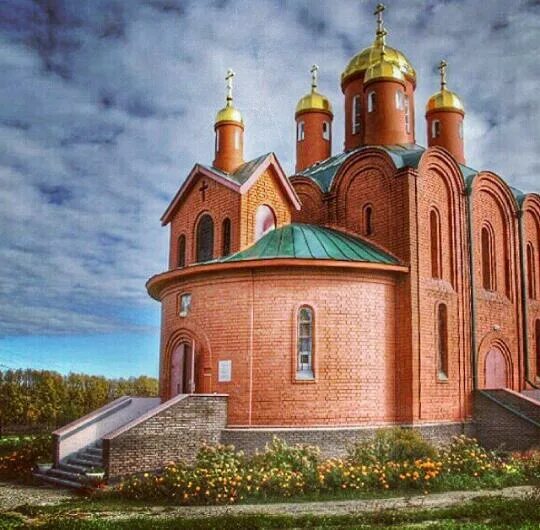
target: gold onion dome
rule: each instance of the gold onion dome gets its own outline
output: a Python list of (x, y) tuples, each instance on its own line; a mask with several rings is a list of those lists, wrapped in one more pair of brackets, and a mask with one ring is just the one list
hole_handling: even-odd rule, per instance
[(405, 81), (405, 76), (401, 69), (394, 63), (389, 60), (386, 53), (386, 47), (382, 47), (380, 50), (380, 56), (379, 60), (371, 65), (366, 71), (364, 79), (364, 83), (377, 79), (392, 79), (400, 81)]
[(233, 106), (232, 87), (232, 80), (235, 74), (232, 69), (228, 69), (226, 77), (227, 85), (227, 89), (226, 106), (217, 112), (215, 120), (215, 124), (226, 121), (231, 122), (235, 122), (243, 126), (244, 125), (242, 115), (240, 111)]
[[(341, 76), (341, 80), (342, 86), (348, 79), (365, 72), (372, 67), (376, 66), (381, 60), (381, 50), (384, 46), (384, 56), (385, 62), (394, 66), (394, 71), (399, 71), (401, 75), (407, 77), (415, 84), (416, 82), (416, 72), (409, 60), (401, 51), (386, 45), (385, 40), (387, 33), (383, 26), (382, 14), (384, 10), (383, 4), (378, 4), (375, 14), (377, 15), (377, 31), (374, 43), (357, 54), (351, 59)], [(383, 67), (388, 70), (388, 66)]]
[(434, 110), (442, 110), (446, 109), (451, 110), (456, 110), (464, 112), (464, 106), (461, 100), (457, 94), (451, 91), (446, 89), (446, 74), (447, 64), (444, 60), (439, 63), (439, 68), (441, 80), (441, 89), (430, 97), (426, 105), (426, 112)]
[(330, 100), (325, 96), (321, 94), (317, 91), (317, 76), (319, 68), (314, 64), (311, 70), (312, 78), (311, 92), (302, 97), (298, 102), (295, 113), (297, 114), (301, 112), (313, 110), (327, 112), (332, 114), (332, 106)]

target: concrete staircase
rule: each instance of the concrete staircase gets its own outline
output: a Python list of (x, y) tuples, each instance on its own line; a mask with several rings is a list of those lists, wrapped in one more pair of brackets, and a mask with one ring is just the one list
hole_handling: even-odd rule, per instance
[(104, 468), (102, 448), (102, 442), (99, 440), (94, 443), (80, 450), (61, 461), (52, 468), (46, 472), (38, 472), (34, 473), (35, 477), (59, 487), (64, 487), (80, 489), (88, 486), (88, 481), (85, 475), (86, 472), (95, 467)]
[(508, 389), (476, 390), (474, 402), (474, 420), (476, 427), (477, 436), (481, 443), (488, 448), (503, 448), (509, 450), (525, 450), (540, 447), (540, 402), (525, 395)]

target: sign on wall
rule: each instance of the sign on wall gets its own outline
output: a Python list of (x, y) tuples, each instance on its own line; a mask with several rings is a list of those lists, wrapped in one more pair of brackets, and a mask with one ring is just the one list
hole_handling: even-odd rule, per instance
[(218, 368), (218, 382), (230, 382), (232, 374), (232, 360), (225, 360), (219, 361)]

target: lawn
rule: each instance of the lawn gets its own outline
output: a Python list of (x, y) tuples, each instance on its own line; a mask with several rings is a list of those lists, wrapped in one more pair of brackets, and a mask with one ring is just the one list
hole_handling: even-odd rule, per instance
[[(211, 530), (314, 528), (382, 528), (501, 529), (505, 528), (520, 529), (540, 529), (540, 492), (524, 498), (512, 499), (497, 497), (479, 497), (472, 501), (447, 508), (423, 509), (380, 510), (358, 514), (336, 515), (296, 515), (292, 514), (270, 515), (264, 514), (207, 516), (195, 518), (178, 515), (172, 507), (149, 508), (134, 502), (87, 501), (75, 500), (51, 507), (33, 506), (23, 506), (8, 514), (0, 515), (0, 528), (34, 528), (65, 530), (79, 530), (94, 529), (99, 530), (120, 529), (131, 530), (190, 529)], [(329, 513), (333, 508), (329, 502)]]

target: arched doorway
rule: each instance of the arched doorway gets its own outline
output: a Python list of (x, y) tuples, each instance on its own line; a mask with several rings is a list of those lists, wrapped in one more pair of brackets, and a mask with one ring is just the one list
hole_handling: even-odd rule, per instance
[(179, 344), (174, 350), (171, 357), (170, 382), (170, 398), (180, 394), (194, 393), (195, 391), (196, 358), (194, 350), (194, 343), (185, 341)]
[(493, 348), (486, 354), (485, 363), (485, 369), (484, 388), (489, 389), (493, 389), (506, 388), (508, 385), (507, 363), (504, 354), (497, 348)]

